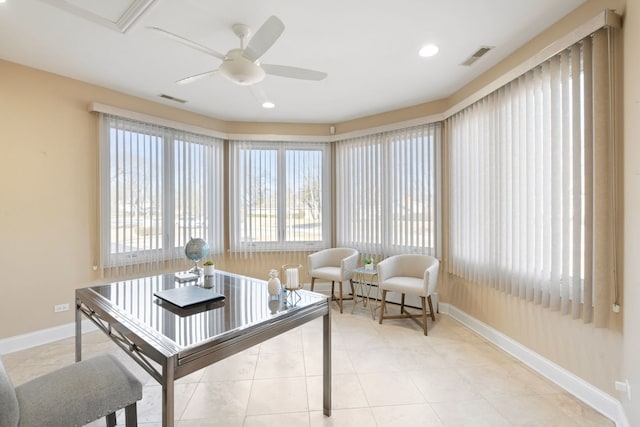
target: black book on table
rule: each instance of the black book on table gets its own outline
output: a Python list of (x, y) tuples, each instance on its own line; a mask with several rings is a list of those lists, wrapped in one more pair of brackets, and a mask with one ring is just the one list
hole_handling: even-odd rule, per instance
[(199, 286), (192, 285), (163, 290), (154, 292), (155, 296), (176, 306), (183, 308), (192, 306), (203, 303), (223, 300), (225, 296), (210, 289), (206, 289)]

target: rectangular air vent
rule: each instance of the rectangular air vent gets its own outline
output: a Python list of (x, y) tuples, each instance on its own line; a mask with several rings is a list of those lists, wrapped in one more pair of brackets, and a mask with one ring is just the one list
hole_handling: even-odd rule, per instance
[(473, 64), (476, 61), (483, 56), (492, 49), (494, 48), (489, 46), (488, 46), (485, 46), (481, 47), (466, 60), (461, 65), (469, 66)]
[(176, 102), (180, 103), (184, 103), (183, 104), (187, 102), (186, 100), (183, 100), (169, 95), (163, 94), (158, 95), (162, 98)]

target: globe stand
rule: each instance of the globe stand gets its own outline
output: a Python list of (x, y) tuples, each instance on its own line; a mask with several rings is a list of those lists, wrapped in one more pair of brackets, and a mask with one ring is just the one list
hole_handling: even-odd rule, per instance
[(202, 276), (203, 274), (203, 268), (198, 267), (198, 261), (195, 261), (194, 263), (194, 267), (188, 272), (190, 273), (197, 274), (195, 275)]

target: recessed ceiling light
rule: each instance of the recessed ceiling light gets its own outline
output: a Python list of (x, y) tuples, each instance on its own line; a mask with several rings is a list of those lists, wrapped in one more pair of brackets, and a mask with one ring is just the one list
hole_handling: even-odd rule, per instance
[(271, 102), (267, 101), (262, 104), (263, 108), (268, 109), (273, 109), (275, 106), (275, 104)]
[(419, 54), (422, 57), (429, 57), (433, 56), (437, 54), (439, 50), (438, 46), (437, 46), (433, 44), (429, 44), (424, 46), (420, 49)]
[(5, 0), (0, 0), (0, 3), (4, 3), (7, 1)]

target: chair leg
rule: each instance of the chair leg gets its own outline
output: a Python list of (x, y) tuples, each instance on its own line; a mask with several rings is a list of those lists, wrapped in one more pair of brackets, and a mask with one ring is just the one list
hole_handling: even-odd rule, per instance
[(107, 427), (115, 427), (117, 423), (116, 422), (116, 415), (115, 413), (111, 413), (106, 416), (106, 423)]
[(335, 282), (333, 281), (332, 280), (331, 287), (331, 300), (335, 300), (335, 289), (334, 291), (335, 286)]
[(125, 408), (125, 423), (126, 427), (137, 427), (137, 406), (136, 402), (133, 403)]
[(382, 290), (381, 306), (381, 310), (380, 315), (379, 324), (382, 324), (383, 322), (385, 309), (386, 295), (387, 291), (386, 290)]
[(339, 300), (340, 312), (342, 315), (343, 311), (343, 283), (344, 282), (340, 281), (339, 286)]
[(433, 307), (432, 302), (431, 296), (430, 294), (427, 298), (428, 303), (429, 305), (431, 317), (431, 318), (435, 323), (435, 316)]
[(427, 336), (427, 322), (426, 305), (426, 301), (424, 296), (421, 297), (422, 313), (422, 318), (424, 331), (424, 335)]
[(350, 284), (352, 296), (353, 294), (355, 297), (355, 292), (353, 280), (351, 279), (350, 280)]
[(405, 308), (404, 310), (405, 302), (405, 295), (403, 292), (401, 295), (401, 308), (400, 313), (403, 314), (405, 313)]
[(315, 277), (312, 277), (311, 279), (310, 290), (313, 292), (314, 291)]

